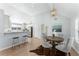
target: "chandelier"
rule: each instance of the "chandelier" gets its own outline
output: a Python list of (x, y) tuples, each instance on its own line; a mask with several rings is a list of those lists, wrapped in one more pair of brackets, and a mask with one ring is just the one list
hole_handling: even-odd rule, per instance
[(51, 14), (52, 16), (56, 16), (57, 15), (57, 11), (54, 5), (53, 4), (53, 9), (51, 10)]

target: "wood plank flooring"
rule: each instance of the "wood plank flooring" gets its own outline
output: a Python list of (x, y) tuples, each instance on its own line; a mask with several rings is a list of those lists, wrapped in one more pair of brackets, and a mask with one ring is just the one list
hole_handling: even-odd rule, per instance
[(71, 56), (79, 56), (79, 54), (72, 48), (70, 51)]

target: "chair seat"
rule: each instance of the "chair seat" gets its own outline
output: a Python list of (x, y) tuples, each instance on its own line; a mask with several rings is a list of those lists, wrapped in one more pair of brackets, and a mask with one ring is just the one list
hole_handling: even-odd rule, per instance
[(53, 46), (47, 42), (45, 42), (41, 45), (45, 48), (51, 48)]
[(51, 48), (53, 46), (50, 44), (51, 43), (47, 41), (47, 35), (44, 33), (42, 33), (42, 46), (45, 48)]
[(65, 41), (64, 43), (59, 44), (61, 45), (56, 46), (56, 50), (57, 49), (63, 52), (67, 53), (68, 51), (67, 47), (64, 45), (66, 45)]
[(13, 39), (18, 39), (20, 37), (13, 37)]
[(25, 37), (27, 37), (27, 35), (22, 36)]
[(56, 49), (57, 49), (63, 52), (67, 53), (66, 49), (65, 49), (62, 47), (57, 46)]

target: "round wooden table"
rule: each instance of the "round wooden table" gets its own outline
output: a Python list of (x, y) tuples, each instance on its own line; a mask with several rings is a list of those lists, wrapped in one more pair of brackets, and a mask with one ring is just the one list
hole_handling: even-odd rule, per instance
[(56, 55), (56, 48), (55, 47), (59, 44), (64, 41), (64, 39), (60, 37), (56, 37), (55, 35), (55, 37), (49, 36), (47, 36), (47, 41), (50, 41), (52, 45), (52, 49), (54, 49)]
[(64, 41), (65, 40), (61, 37), (57, 37), (47, 36), (47, 41), (50, 41), (54, 47), (55, 43), (60, 43)]

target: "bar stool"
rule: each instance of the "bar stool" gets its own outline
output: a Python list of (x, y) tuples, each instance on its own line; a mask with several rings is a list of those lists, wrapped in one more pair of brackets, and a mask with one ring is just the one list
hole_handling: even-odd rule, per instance
[(25, 35), (23, 36), (24, 40), (23, 38), (22, 43), (26, 43), (26, 41), (27, 35)]
[(12, 43), (12, 47), (13, 49), (15, 45), (19, 43), (19, 37), (14, 37), (11, 39), (13, 39)]

